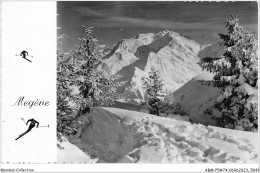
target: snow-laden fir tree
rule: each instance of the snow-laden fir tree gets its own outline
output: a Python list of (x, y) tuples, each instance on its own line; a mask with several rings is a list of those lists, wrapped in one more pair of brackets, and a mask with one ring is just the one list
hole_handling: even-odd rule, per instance
[[(121, 85), (121, 83), (117, 82), (117, 77), (109, 74), (103, 71), (97, 69), (98, 65), (101, 61), (102, 55), (97, 39), (91, 35), (92, 31), (92, 27), (88, 27), (82, 26), (84, 29), (86, 34), (84, 38), (78, 38), (80, 45), (75, 45), (76, 49), (72, 52), (71, 57), (71, 61), (64, 63), (63, 58), (64, 54), (58, 53), (58, 71), (57, 82), (58, 98), (57, 102), (58, 122), (58, 132), (70, 136), (76, 133), (76, 129), (72, 128), (72, 124), (77, 118), (77, 117), (83, 114), (88, 113), (92, 110), (93, 107), (103, 106), (107, 106), (113, 103), (118, 97), (118, 89)], [(71, 112), (76, 112), (76, 114), (71, 114)]]
[(72, 97), (71, 94), (72, 91), (69, 85), (70, 85), (70, 79), (68, 78), (70, 71), (68, 64), (64, 63), (64, 55), (59, 48), (57, 51), (57, 133), (58, 139), (60, 139), (61, 141), (60, 134), (64, 134), (70, 136), (70, 134), (72, 134), (74, 130), (70, 126), (70, 125), (73, 120), (73, 118), (69, 116), (69, 113), (73, 111), (73, 110), (69, 104), (70, 98)]
[(169, 115), (167, 114), (172, 113), (173, 108), (174, 110), (174, 105), (175, 93), (173, 91), (168, 90), (164, 91), (164, 93), (163, 100), (161, 108), (161, 112), (166, 114)]
[(101, 62), (102, 54), (100, 51), (100, 46), (97, 39), (92, 36), (92, 27), (88, 27), (82, 26), (84, 29), (86, 34), (84, 38), (78, 38), (80, 45), (74, 45), (78, 48), (72, 52), (72, 56), (73, 60), (71, 65), (73, 68), (71, 75), (70, 73), (70, 78), (72, 82), (71, 85), (76, 87), (79, 91), (79, 95), (75, 96), (73, 101), (76, 103), (77, 110), (81, 113), (85, 113), (89, 112), (93, 107), (102, 106), (107, 106), (113, 103), (118, 97), (118, 91), (117, 93), (118, 88), (121, 84), (118, 82), (116, 82), (117, 78), (116, 76), (112, 76), (105, 72), (97, 69), (98, 64)]
[(150, 114), (153, 114), (159, 116), (160, 111), (162, 107), (162, 99), (161, 101), (163, 90), (163, 85), (164, 85), (161, 79), (160, 80), (159, 72), (154, 68), (156, 67), (152, 66), (148, 78), (142, 78), (144, 88), (145, 88), (147, 94), (148, 100), (147, 98), (148, 110)]
[(219, 88), (220, 95), (217, 99), (217, 101), (214, 106), (220, 113), (220, 116), (213, 116), (213, 118), (217, 120), (218, 125), (222, 127), (233, 128), (248, 131), (257, 131), (258, 127), (258, 102), (257, 98), (258, 84), (258, 69), (257, 40), (254, 34), (250, 33), (246, 29), (239, 25), (239, 20), (235, 17), (232, 16), (232, 20), (226, 20), (225, 24), (228, 31), (227, 34), (218, 34), (222, 40), (220, 44), (225, 46), (225, 50), (223, 56), (220, 58), (215, 58), (207, 57), (201, 60), (200, 64), (202, 68), (214, 73), (213, 85)]

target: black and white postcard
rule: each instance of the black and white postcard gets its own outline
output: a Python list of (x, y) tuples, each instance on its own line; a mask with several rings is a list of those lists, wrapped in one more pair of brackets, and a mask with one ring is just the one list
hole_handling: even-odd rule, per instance
[(258, 90), (258, 1), (205, 1), (201, 2), (167, 1), (2, 1), (1, 6), (1, 157), (1, 172), (259, 172)]

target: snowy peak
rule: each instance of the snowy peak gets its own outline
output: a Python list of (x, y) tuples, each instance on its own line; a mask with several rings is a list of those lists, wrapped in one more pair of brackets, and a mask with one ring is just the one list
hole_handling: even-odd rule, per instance
[(156, 34), (153, 33), (139, 34), (132, 38), (128, 39), (124, 39), (118, 42), (113, 48), (113, 52), (121, 50), (122, 51), (127, 51), (131, 53), (135, 53), (136, 49), (141, 46), (147, 45), (151, 45), (149, 47), (151, 51), (155, 52), (157, 52), (152, 50), (157, 50), (157, 51), (161, 48), (168, 45), (169, 44), (173, 45), (176, 43), (183, 47), (187, 47), (191, 50), (193, 50), (195, 54), (197, 54), (199, 49), (200, 51), (202, 45), (193, 40), (192, 40), (187, 37), (172, 31), (165, 30)]
[[(165, 85), (165, 89), (174, 91), (180, 87), (192, 78), (202, 72), (201, 67), (196, 63), (199, 61), (198, 54), (205, 46), (180, 34), (166, 30), (155, 34), (153, 33), (139, 34), (129, 39), (123, 39), (114, 46), (111, 52), (104, 57), (103, 62), (99, 68), (103, 70), (109, 69), (112, 74), (116, 74), (120, 76), (122, 81), (126, 81), (126, 85), (123, 87), (122, 91), (126, 92), (128, 97), (129, 95), (134, 99), (144, 100), (144, 90), (142, 87), (142, 78), (148, 75), (151, 67), (154, 66), (158, 70)], [(133, 86), (131, 81), (135, 81)]]
[(154, 41), (149, 44), (138, 47), (136, 53), (135, 51), (135, 56), (140, 57), (146, 56), (151, 52), (157, 53), (160, 50), (164, 47), (168, 45), (172, 39), (169, 35), (170, 34), (166, 34), (161, 37), (157, 39), (153, 40)]
[(140, 33), (134, 37), (132, 38), (135, 39), (143, 39), (146, 40), (144, 39), (154, 38), (155, 34), (153, 33)]
[(114, 48), (113, 50), (118, 51), (127, 51), (131, 53), (135, 53), (137, 48), (140, 46), (150, 44), (154, 39), (154, 34), (150, 33), (146, 34), (139, 34), (136, 36), (132, 38), (128, 39), (124, 39), (117, 44)]

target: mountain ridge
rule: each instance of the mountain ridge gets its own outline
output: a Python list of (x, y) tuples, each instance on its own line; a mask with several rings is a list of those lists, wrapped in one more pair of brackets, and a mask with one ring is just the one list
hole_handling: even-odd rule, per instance
[(145, 92), (142, 86), (142, 78), (148, 76), (151, 66), (155, 66), (165, 84), (165, 89), (168, 90), (175, 91), (195, 76), (202, 73), (202, 69), (197, 63), (201, 57), (198, 57), (199, 52), (209, 45), (201, 44), (193, 40), (172, 31), (165, 30), (156, 34), (152, 33), (140, 34), (128, 39), (124, 39), (118, 42), (104, 58), (98, 68), (101, 70), (107, 70), (113, 75), (118, 75), (121, 81), (126, 81), (126, 83), (121, 90), (121, 91), (125, 97), (130, 97), (134, 100), (143, 101), (145, 100)]

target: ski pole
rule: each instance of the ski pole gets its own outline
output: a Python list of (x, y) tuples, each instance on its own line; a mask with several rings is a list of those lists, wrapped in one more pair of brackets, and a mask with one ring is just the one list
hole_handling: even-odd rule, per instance
[(49, 125), (45, 126), (37, 126), (40, 127), (48, 127), (49, 129)]
[(25, 123), (24, 118), (21, 118), (21, 119), (26, 125), (26, 121)]

